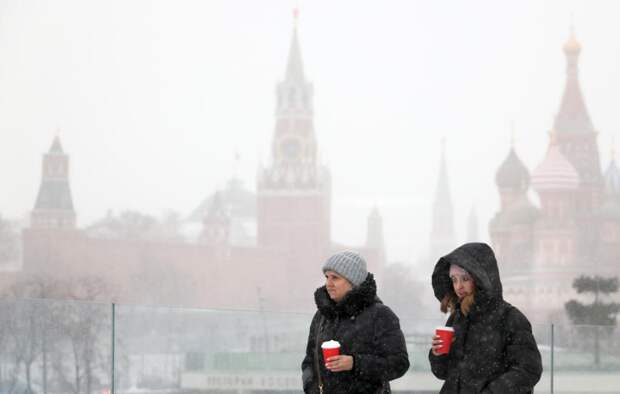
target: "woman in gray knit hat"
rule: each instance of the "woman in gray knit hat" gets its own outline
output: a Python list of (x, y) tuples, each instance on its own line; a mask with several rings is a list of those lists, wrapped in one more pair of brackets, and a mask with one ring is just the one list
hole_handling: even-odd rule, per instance
[[(302, 363), (303, 388), (305, 393), (353, 394), (358, 393), (390, 393), (389, 381), (402, 376), (410, 367), (403, 333), (400, 328), (398, 317), (378, 299), (376, 292), (376, 285), (373, 275), (367, 272), (366, 261), (357, 253), (350, 251), (344, 251), (331, 256), (324, 264), (322, 269), (325, 276), (325, 285), (315, 291), (314, 297), (318, 309), (312, 320), (305, 357)], [(339, 341), (341, 354), (324, 359), (320, 348), (322, 343), (331, 340)]]

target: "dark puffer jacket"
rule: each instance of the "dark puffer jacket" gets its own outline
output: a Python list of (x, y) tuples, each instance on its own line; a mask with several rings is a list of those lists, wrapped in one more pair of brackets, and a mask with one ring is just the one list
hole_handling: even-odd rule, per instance
[[(390, 393), (388, 381), (402, 376), (410, 367), (404, 337), (399, 324), (399, 320), (389, 307), (383, 305), (376, 295), (376, 284), (371, 273), (360, 286), (352, 288), (338, 304), (331, 300), (324, 286), (316, 290), (314, 297), (318, 310), (311, 323), (305, 359), (301, 362), (304, 393), (319, 393), (314, 358), (316, 342), (321, 343), (328, 340), (337, 340), (341, 345), (341, 354), (354, 356), (354, 365), (352, 371), (334, 372), (327, 371), (320, 347), (318, 352), (319, 358), (318, 363), (325, 393), (334, 394), (344, 393), (353, 394), (359, 393), (370, 394), (379, 392), (383, 385), (383, 392)], [(319, 333), (319, 325), (322, 320), (321, 328)]]
[(448, 319), (447, 324), (455, 329), (455, 339), (448, 355), (435, 356), (429, 351), (429, 358), (432, 370), (435, 376), (445, 381), (440, 393), (480, 393), (489, 394), (532, 393), (534, 386), (540, 378), (542, 371), (541, 357), (528, 320), (517, 308), (504, 301), (497, 263), (493, 251), (488, 245), (481, 243), (469, 243), (458, 248), (438, 261), (432, 275), (432, 283), (435, 295), (440, 301), (452, 288), (449, 272), (450, 264), (456, 264), (470, 273), (476, 285), (475, 303), (467, 316), (463, 315), (458, 305), (455, 312)]

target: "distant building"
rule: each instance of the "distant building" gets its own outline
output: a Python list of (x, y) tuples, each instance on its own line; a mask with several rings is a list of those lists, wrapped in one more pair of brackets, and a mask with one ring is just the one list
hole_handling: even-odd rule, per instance
[(298, 310), (313, 310), (313, 290), (323, 283), (321, 265), (329, 254), (344, 248), (359, 251), (368, 261), (369, 271), (377, 273), (380, 282), (385, 259), (381, 217), (376, 207), (370, 214), (367, 244), (353, 247), (335, 244), (331, 238), (331, 179), (329, 170), (318, 161), (319, 147), (314, 129), (313, 114), (313, 85), (306, 80), (296, 26), (293, 33), (284, 80), (277, 85), (275, 127), (269, 166), (258, 169), (257, 194), (247, 191), (238, 180), (232, 179), (225, 189), (213, 192), (190, 216), (189, 240), (176, 240), (140, 237), (140, 229), (147, 225), (138, 217), (125, 218), (134, 226), (124, 237), (110, 236), (110, 228), (119, 224), (112, 216), (87, 229), (76, 228), (76, 213), (72, 201), (69, 177), (69, 156), (63, 151), (58, 135), (43, 160), (42, 179), (30, 226), (23, 231), (23, 276), (33, 275), (60, 276), (93, 276), (103, 278), (112, 287), (104, 299), (128, 303), (150, 303), (219, 308)]
[[(588, 275), (615, 276), (620, 274), (620, 196), (619, 189), (620, 173), (613, 157), (604, 175), (601, 171), (596, 131), (587, 110), (578, 78), (578, 62), (581, 46), (572, 33), (563, 48), (567, 61), (565, 90), (551, 131), (546, 155), (531, 173), (519, 158), (512, 145), (506, 158), (497, 171), (496, 182), (500, 195), (501, 207), (489, 224), (490, 236), (499, 261), (504, 281), (504, 297), (523, 308), (540, 321), (563, 316), (564, 303), (577, 295), (572, 288), (573, 279), (583, 274)], [(541, 201), (537, 207), (527, 196), (531, 188)]]
[(228, 235), (228, 242), (234, 246), (255, 246), (257, 242), (257, 212), (256, 208), (257, 204), (257, 198), (255, 193), (247, 189), (241, 180), (234, 177), (228, 181), (224, 189), (216, 191), (205, 199), (190, 215), (188, 219), (183, 226), (183, 232), (189, 238), (195, 238), (205, 228), (204, 219), (209, 216), (209, 211), (214, 209), (214, 205), (222, 204), (220, 208), (228, 215), (230, 221)]

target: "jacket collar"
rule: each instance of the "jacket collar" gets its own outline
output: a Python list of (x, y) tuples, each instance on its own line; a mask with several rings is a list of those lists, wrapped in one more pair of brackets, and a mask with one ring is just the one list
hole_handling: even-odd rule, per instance
[(358, 315), (366, 308), (374, 303), (381, 302), (376, 295), (376, 283), (372, 274), (368, 273), (366, 280), (360, 285), (349, 291), (339, 303), (334, 302), (329, 296), (325, 285), (319, 288), (314, 292), (315, 302), (318, 309), (326, 318), (331, 319), (337, 317), (353, 317)]

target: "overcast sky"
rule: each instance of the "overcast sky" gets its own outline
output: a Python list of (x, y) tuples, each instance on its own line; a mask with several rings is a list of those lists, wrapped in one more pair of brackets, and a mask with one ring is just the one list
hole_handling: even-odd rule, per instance
[[(299, 34), (306, 74), (315, 86), (315, 124), (322, 159), (331, 168), (333, 179), (332, 233), (336, 241), (354, 245), (364, 243), (367, 215), (375, 203), (383, 215), (389, 260), (415, 263), (426, 253), (432, 201), (437, 177), (441, 137), (447, 138), (448, 167), (455, 204), (457, 232), (464, 238), (467, 218), (473, 203), (478, 209), (481, 237), (488, 239), (487, 224), (499, 205), (493, 175), (509, 150), (512, 122), (517, 152), (531, 170), (542, 160), (565, 82), (565, 59), (562, 49), (573, 19), (577, 38), (581, 42), (580, 79), (589, 111), (598, 132), (603, 167), (607, 166), (613, 136), (619, 132), (620, 74), (620, 1), (400, 1), (322, 0), (100, 1), (70, 0), (38, 1), (0, 0), (0, 215), (16, 219), (25, 217), (33, 206), (40, 179), (41, 158), (59, 127), (64, 148), (71, 156), (71, 183), (79, 225), (85, 225), (113, 210), (133, 209), (160, 216), (166, 209), (188, 214), (210, 193), (224, 185), (234, 172), (253, 190), (259, 158), (267, 162), (274, 127), (275, 85), (283, 77), (293, 24), (292, 9), (299, 3)], [(235, 150), (240, 154), (240, 165), (235, 169)]]

